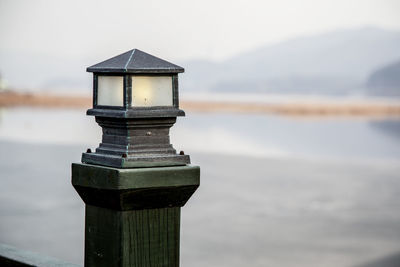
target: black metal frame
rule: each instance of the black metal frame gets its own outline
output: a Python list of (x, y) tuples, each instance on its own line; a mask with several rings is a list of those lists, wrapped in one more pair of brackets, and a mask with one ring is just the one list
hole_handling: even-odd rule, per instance
[[(132, 109), (140, 111), (153, 110), (168, 110), (172, 108), (179, 109), (179, 97), (178, 78), (178, 74), (160, 73), (157, 74), (153, 73), (127, 74), (125, 73), (93, 73), (93, 109), (106, 109), (125, 110)], [(138, 107), (132, 106), (132, 76), (152, 76), (156, 77), (163, 76), (172, 77), (172, 106), (160, 106), (142, 107)], [(97, 105), (98, 91), (98, 76), (117, 76), (123, 78), (123, 105), (121, 106)]]
[[(93, 108), (96, 109), (111, 109), (122, 110), (126, 109), (125, 107), (126, 95), (125, 76), (125, 74), (115, 73), (93, 73)], [(124, 82), (123, 83), (123, 101), (122, 106), (97, 105), (98, 91), (98, 76), (113, 76), (122, 77)]]

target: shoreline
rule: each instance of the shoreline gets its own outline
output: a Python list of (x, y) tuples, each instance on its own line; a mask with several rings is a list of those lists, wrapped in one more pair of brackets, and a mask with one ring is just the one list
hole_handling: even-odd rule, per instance
[[(185, 110), (189, 111), (213, 113), (214, 112), (237, 113), (246, 113), (273, 114), (291, 116), (302, 116), (323, 117), (330, 116), (353, 117), (385, 117), (400, 118), (400, 103), (364, 102), (330, 102), (318, 103), (314, 102), (310, 103), (305, 102), (293, 103), (260, 103), (229, 101), (210, 101), (180, 100), (180, 107)], [(4, 91), (0, 93), (0, 107), (27, 107), (56, 108), (87, 109), (92, 106), (92, 99), (88, 96), (66, 95), (59, 95), (43, 93), (21, 93), (9, 91)]]

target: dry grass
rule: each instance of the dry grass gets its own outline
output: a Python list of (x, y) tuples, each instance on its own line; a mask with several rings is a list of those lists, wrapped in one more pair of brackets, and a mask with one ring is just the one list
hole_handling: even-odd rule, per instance
[[(400, 104), (386, 103), (373, 103), (369, 102), (347, 103), (301, 103), (297, 104), (277, 103), (273, 104), (255, 103), (231, 102), (217, 102), (195, 101), (181, 101), (181, 107), (185, 110), (189, 111), (206, 112), (248, 113), (269, 113), (292, 116), (341, 116), (364, 117), (400, 117)], [(79, 108), (86, 109), (91, 107), (92, 101), (90, 97), (80, 96), (63, 96), (47, 94), (18, 93), (8, 91), (0, 93), (0, 107), (31, 107), (54, 108)]]
[(19, 93), (8, 91), (0, 93), (0, 107), (33, 107), (56, 108), (90, 108), (92, 104), (90, 97), (80, 96), (63, 96), (48, 94)]
[(290, 104), (271, 104), (249, 103), (219, 102), (204, 102), (186, 101), (181, 104), (183, 109), (187, 110), (205, 112), (230, 112), (253, 113), (271, 113), (292, 116), (353, 116), (376, 117), (400, 117), (400, 104), (396, 105), (392, 104), (353, 103), (339, 104), (318, 104), (312, 103)]

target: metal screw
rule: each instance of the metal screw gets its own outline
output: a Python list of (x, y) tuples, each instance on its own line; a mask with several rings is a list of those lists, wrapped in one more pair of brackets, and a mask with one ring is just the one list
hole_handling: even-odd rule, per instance
[(153, 133), (150, 131), (149, 131), (145, 133), (147, 134), (145, 135), (149, 136)]

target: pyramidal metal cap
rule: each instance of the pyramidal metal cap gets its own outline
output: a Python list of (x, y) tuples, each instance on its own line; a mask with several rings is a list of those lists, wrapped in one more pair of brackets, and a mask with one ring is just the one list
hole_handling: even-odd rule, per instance
[(176, 73), (180, 73), (184, 72), (184, 68), (144, 52), (138, 49), (133, 49), (124, 53), (109, 59), (94, 65), (87, 68), (87, 72), (112, 73)]

